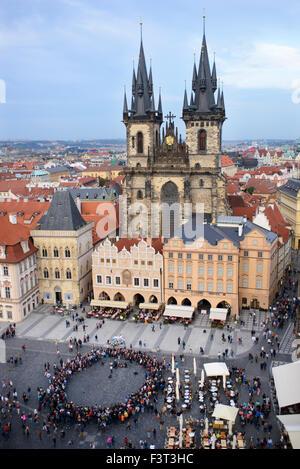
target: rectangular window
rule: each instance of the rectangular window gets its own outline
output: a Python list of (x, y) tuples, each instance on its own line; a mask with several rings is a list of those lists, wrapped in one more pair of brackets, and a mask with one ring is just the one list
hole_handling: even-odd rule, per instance
[(244, 257), (248, 257), (248, 251), (244, 251)]
[(168, 269), (169, 273), (173, 273), (174, 271), (174, 264), (172, 263), (170, 263), (168, 267)]
[(243, 270), (244, 272), (248, 272), (248, 263), (243, 263)]
[(244, 288), (248, 288), (248, 278), (243, 278), (242, 281), (242, 287)]
[(208, 266), (207, 269), (207, 274), (209, 275), (213, 275), (213, 267), (212, 266)]
[(208, 292), (212, 292), (213, 290), (213, 283), (212, 282), (208, 282), (207, 285), (207, 290)]
[(178, 273), (183, 273), (183, 264), (178, 264)]
[(136, 278), (135, 276), (134, 281), (134, 286), (139, 286), (140, 285), (139, 278)]
[(191, 253), (187, 253), (187, 259), (191, 259)]
[(217, 292), (223, 292), (223, 283), (222, 282), (218, 282), (217, 285)]
[(169, 252), (168, 256), (169, 258), (173, 258), (173, 252)]
[(98, 275), (97, 274), (96, 279), (97, 284), (102, 284), (102, 275)]
[(213, 255), (209, 254), (208, 256), (208, 260), (213, 260)]
[(181, 259), (182, 259), (183, 256), (182, 253), (178, 253), (178, 258)]
[(198, 273), (199, 275), (203, 275), (204, 273), (204, 266), (203, 265), (199, 265), (198, 268)]
[(149, 287), (149, 279), (148, 278), (144, 278), (144, 287)]
[(204, 283), (205, 282), (202, 281), (198, 282), (198, 289), (199, 291), (203, 291), (204, 289)]
[(158, 288), (159, 286), (159, 279), (153, 279), (153, 287)]
[(184, 280), (180, 279), (178, 281), (178, 289), (183, 289), (183, 281)]
[(10, 287), (5, 287), (5, 296), (6, 298), (10, 298), (11, 297), (10, 294)]
[(169, 289), (173, 289), (174, 288), (174, 284), (173, 281), (169, 281)]
[(6, 276), (8, 276), (8, 268), (9, 267), (5, 266), (3, 268), (3, 274)]
[(186, 268), (186, 272), (187, 274), (191, 274), (192, 272), (192, 265), (191, 264), (187, 264)]
[(217, 270), (217, 274), (219, 277), (223, 276), (223, 267), (221, 267), (219, 266)]
[(233, 289), (233, 287), (232, 283), (228, 283), (227, 286), (227, 293), (232, 293)]
[(204, 259), (204, 255), (203, 254), (199, 254), (198, 258), (199, 256), (199, 260), (203, 260)]
[(187, 290), (191, 290), (192, 289), (192, 285), (191, 282), (187, 282), (186, 290), (187, 288)]
[(223, 260), (223, 256), (222, 255), (218, 255), (218, 261), (222, 261)]
[(263, 257), (263, 253), (259, 251), (258, 253), (258, 257), (261, 258)]
[(111, 276), (106, 276), (106, 284), (109, 285), (111, 284)]
[(228, 261), (232, 262), (233, 258), (233, 256), (228, 256)]
[(256, 282), (256, 287), (257, 289), (261, 289), (262, 287), (262, 280), (261, 279), (257, 279)]
[(261, 263), (257, 263), (257, 271), (258, 273), (262, 273), (263, 271), (263, 264)]
[(116, 276), (115, 279), (115, 283), (116, 285), (120, 285), (121, 283), (121, 278), (118, 276)]
[(232, 277), (233, 273), (233, 269), (229, 267), (227, 269), (227, 275), (228, 277)]

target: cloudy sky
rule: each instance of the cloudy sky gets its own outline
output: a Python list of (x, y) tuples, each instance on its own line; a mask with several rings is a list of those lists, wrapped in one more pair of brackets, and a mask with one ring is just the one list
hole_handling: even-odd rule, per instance
[(190, 96), (194, 56), (198, 66), (203, 30), (202, 14), (205, 8), (207, 45), (212, 62), (215, 51), (218, 78), (223, 82), (227, 119), (224, 125), (223, 139), (300, 138), (300, 0), (279, 1), (272, 0), (182, 0), (0, 0), (0, 138), (57, 139), (125, 138), (125, 129), (122, 123), (123, 91), (126, 86), (129, 102), (130, 96), (133, 59), (137, 65), (140, 39), (140, 17), (143, 23), (143, 42), (148, 67), (151, 57), (156, 100), (161, 85), (164, 114), (170, 111), (176, 115), (176, 122), (184, 137), (184, 125), (180, 119), (185, 85)]

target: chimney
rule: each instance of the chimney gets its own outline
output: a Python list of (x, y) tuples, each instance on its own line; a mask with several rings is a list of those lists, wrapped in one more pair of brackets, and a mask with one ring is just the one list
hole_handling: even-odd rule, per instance
[(238, 236), (241, 237), (243, 233), (243, 224), (240, 224), (238, 227)]
[(10, 215), (9, 213), (9, 219), (10, 223), (16, 225), (17, 223), (17, 215), (15, 213), (11, 213)]
[(81, 215), (81, 203), (80, 196), (79, 198), (77, 195), (76, 200), (75, 202), (79, 212), (80, 212)]

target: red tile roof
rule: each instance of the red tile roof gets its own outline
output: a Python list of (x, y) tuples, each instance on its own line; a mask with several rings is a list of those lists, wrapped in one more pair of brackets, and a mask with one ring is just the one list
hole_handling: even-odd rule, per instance
[(230, 166), (234, 166), (234, 164), (230, 157), (227, 155), (221, 155), (221, 166), (224, 167)]

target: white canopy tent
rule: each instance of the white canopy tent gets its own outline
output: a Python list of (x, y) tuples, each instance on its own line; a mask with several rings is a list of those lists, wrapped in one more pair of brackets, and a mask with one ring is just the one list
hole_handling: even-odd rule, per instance
[(294, 414), (290, 415), (281, 415), (277, 416), (280, 422), (284, 425), (285, 429), (288, 433), (291, 444), (294, 450), (295, 449), (300, 449), (300, 414)]
[(229, 376), (229, 371), (227, 366), (226, 363), (222, 362), (214, 362), (212, 363), (205, 363), (204, 365), (204, 369), (207, 377), (212, 376)]
[(221, 404), (217, 404), (215, 407), (212, 417), (213, 417), (230, 421), (234, 423), (238, 412), (238, 408)]
[(175, 305), (166, 305), (165, 310), (163, 314), (163, 316), (174, 317), (176, 317), (188, 319), (192, 318), (195, 308), (191, 306)]
[(274, 380), (276, 391), (278, 403), (280, 408), (300, 403), (300, 361), (296, 361), (288, 364), (275, 367), (272, 368), (272, 372)]
[(228, 310), (227, 308), (211, 308), (210, 311), (209, 319), (212, 320), (216, 320), (225, 321), (227, 316)]
[(103, 307), (116, 308), (125, 309), (128, 307), (129, 303), (127, 302), (118, 301), (104, 300), (98, 300), (94, 299), (90, 301), (91, 306), (98, 306)]
[(161, 304), (162, 303), (140, 303), (139, 306), (140, 310), (141, 309), (158, 310), (160, 308)]

